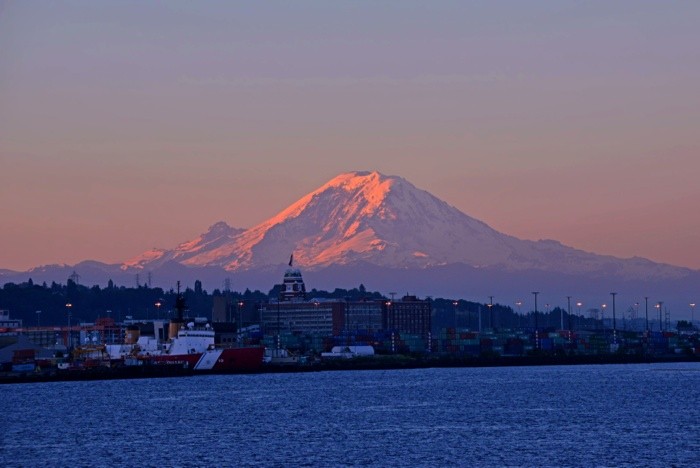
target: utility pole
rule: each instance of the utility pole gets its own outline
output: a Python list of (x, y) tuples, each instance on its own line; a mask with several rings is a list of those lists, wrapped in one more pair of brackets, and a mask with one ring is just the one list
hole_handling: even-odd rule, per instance
[(278, 355), (279, 357), (279, 351), (281, 342), (280, 335), (281, 331), (280, 310), (280, 299), (278, 296), (277, 303), (277, 346), (276, 346)]
[(537, 301), (537, 297), (539, 293), (539, 292), (536, 291), (531, 293), (534, 295), (535, 308), (534, 312), (535, 316), (535, 349), (539, 349), (538, 328), (538, 318)]
[(482, 331), (482, 318), (481, 307), (482, 306), (478, 305), (478, 330), (480, 334)]
[(613, 308), (613, 343), (616, 343), (616, 305), (615, 298), (617, 294), (616, 292), (611, 292)]
[(457, 327), (457, 312), (458, 302), (457, 300), (453, 300), (452, 305), (453, 303), (453, 327), (456, 331)]
[(646, 325), (646, 329), (647, 335), (649, 332), (649, 325), (648, 306), (648, 297), (645, 296), (645, 313)]

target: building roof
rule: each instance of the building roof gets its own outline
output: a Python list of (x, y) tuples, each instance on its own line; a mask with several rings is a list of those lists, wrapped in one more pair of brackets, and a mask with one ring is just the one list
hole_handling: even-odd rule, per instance
[(53, 351), (35, 344), (24, 335), (18, 335), (16, 342), (8, 345), (0, 349), (0, 363), (11, 362), (15, 351), (22, 349), (34, 349), (37, 358), (50, 358), (54, 356), (54, 352)]

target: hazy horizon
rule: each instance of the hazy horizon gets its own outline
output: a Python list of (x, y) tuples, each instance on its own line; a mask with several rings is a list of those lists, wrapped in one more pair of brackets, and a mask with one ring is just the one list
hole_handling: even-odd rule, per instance
[(25, 270), (38, 265), (96, 260), (111, 263), (124, 261), (154, 247), (171, 248), (200, 234), (218, 220), (243, 229), (258, 224), (342, 172), (365, 170), (400, 176), (499, 231), (525, 239), (554, 239), (579, 249), (622, 257), (636, 256), (700, 270), (700, 185), (700, 134), (700, 49), (691, 45), (700, 43), (700, 4), (681, 2), (451, 2), (439, 3), (267, 2), (263, 4), (169, 2), (168, 4), (66, 2), (55, 4), (0, 3), (0, 219), (0, 268)]

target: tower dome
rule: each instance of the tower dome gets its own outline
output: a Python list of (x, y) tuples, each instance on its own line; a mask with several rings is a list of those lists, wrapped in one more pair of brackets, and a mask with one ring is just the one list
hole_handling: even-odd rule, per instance
[(280, 299), (284, 301), (289, 301), (297, 299), (304, 299), (306, 294), (304, 281), (300, 270), (295, 268), (290, 268), (285, 271), (283, 282), (283, 286)]

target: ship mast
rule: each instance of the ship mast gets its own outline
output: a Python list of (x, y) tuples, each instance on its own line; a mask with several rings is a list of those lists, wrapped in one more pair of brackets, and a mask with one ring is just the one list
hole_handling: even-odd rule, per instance
[(177, 294), (175, 303), (175, 307), (177, 312), (177, 317), (171, 320), (169, 325), (168, 332), (168, 337), (171, 339), (178, 336), (178, 331), (182, 326), (184, 322), (184, 312), (186, 309), (186, 305), (184, 297), (180, 292), (180, 281), (177, 281)]
[(183, 323), (184, 319), (183, 313), (186, 308), (185, 300), (180, 291), (180, 282), (178, 279), (177, 284), (177, 291), (176, 302), (175, 306), (177, 313), (177, 320)]

